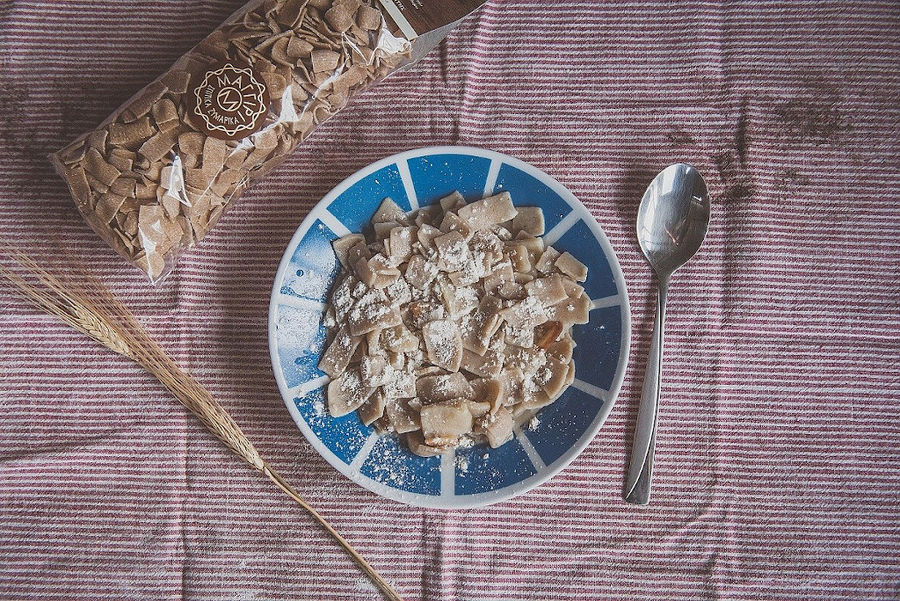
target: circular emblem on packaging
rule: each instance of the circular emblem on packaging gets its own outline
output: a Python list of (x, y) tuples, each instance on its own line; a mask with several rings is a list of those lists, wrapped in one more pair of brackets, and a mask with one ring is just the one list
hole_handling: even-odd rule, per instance
[(190, 93), (191, 115), (195, 124), (210, 136), (222, 139), (233, 140), (240, 139), (250, 135), (261, 127), (268, 109), (269, 99), (266, 87), (254, 73), (252, 68), (248, 65), (231, 61), (211, 67), (199, 80)]

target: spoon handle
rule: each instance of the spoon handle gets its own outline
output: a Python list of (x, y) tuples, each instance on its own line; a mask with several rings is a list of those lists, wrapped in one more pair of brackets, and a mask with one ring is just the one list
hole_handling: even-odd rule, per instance
[(651, 343), (651, 347), (645, 374), (633, 445), (629, 471), (624, 498), (631, 503), (644, 505), (649, 502), (651, 478), (653, 465), (660, 393), (661, 373), (663, 346), (663, 336), (668, 278), (660, 278), (657, 309)]

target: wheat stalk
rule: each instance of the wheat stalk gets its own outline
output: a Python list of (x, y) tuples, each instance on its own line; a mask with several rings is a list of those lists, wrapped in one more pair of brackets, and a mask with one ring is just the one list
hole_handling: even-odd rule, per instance
[(236, 455), (266, 476), (314, 518), (346, 551), (390, 601), (402, 601), (399, 595), (353, 547), (262, 458), (234, 420), (207, 390), (191, 376), (180, 369), (171, 357), (150, 337), (131, 312), (106, 288), (85, 270), (76, 270), (77, 279), (70, 276), (64, 278), (52, 274), (23, 253), (15, 253), (16, 269), (0, 262), (0, 273), (20, 295), (37, 307), (114, 351), (135, 361), (156, 378), (222, 442)]

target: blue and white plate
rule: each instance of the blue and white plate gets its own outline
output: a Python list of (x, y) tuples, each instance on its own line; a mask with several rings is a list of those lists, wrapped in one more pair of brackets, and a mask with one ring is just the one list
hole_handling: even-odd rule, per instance
[[(590, 212), (560, 183), (537, 168), (503, 154), (473, 147), (429, 147), (401, 153), (377, 162), (347, 178), (323, 198), (302, 222), (287, 248), (275, 278), (269, 312), (269, 342), (275, 377), (290, 413), (311, 444), (332, 465), (351, 480), (387, 498), (423, 507), (458, 508), (481, 506), (507, 499), (541, 484), (568, 465), (594, 437), (608, 415), (622, 383), (629, 349), (630, 316), (623, 275), (609, 242)], [(339, 267), (329, 242), (338, 237), (360, 231), (386, 196), (408, 210), (431, 204), (457, 189), (469, 201), (507, 189), (517, 205), (540, 205), (546, 218), (546, 242), (577, 257), (590, 268), (585, 290), (593, 301), (589, 324), (574, 326), (576, 377), (573, 385), (554, 403), (539, 412), (537, 427), (517, 432), (514, 439), (496, 450), (481, 445), (439, 457), (423, 458), (410, 453), (395, 436), (378, 436), (372, 428), (363, 425), (355, 413), (339, 418), (329, 416), (323, 387), (329, 379), (316, 368), (327, 338), (320, 321), (329, 292)]]

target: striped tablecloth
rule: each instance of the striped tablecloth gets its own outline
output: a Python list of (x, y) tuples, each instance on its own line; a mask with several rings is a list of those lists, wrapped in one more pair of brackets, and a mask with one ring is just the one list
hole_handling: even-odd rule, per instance
[[(162, 287), (152, 288), (94, 235), (78, 215), (45, 156), (100, 120), (240, 6), (233, 0), (6, 2), (0, 4), (0, 235), (5, 245), (48, 259), (61, 239), (103, 276), (174, 356), (217, 395), (258, 447), (409, 600), (710, 599), (896, 599), (900, 594), (900, 302), (900, 6), (895, 2), (629, 2), (492, 0), (424, 61), (355, 101), (250, 193)], [(415, 509), (382, 499), (350, 483), (315, 453), (292, 422), (273, 381), (266, 348), (267, 299), (278, 260), (295, 227), (318, 198), (356, 169), (394, 152), (429, 144), (468, 144), (499, 150), (533, 163), (562, 181), (592, 210), (620, 257), (632, 302), (633, 344), (624, 388), (604, 428), (581, 456), (554, 480), (515, 500), (484, 509), (448, 512)], [(0, 599), (375, 599), (376, 593), (345, 555), (289, 500), (231, 456), (157, 384), (133, 365), (4, 294), (0, 298)], [(634, 240), (634, 219), (643, 189), (658, 170), (676, 160), (693, 163), (706, 176), (714, 200), (710, 232), (701, 254), (679, 273), (670, 291), (666, 367), (652, 504), (639, 509), (621, 501), (654, 307), (650, 274)]]

